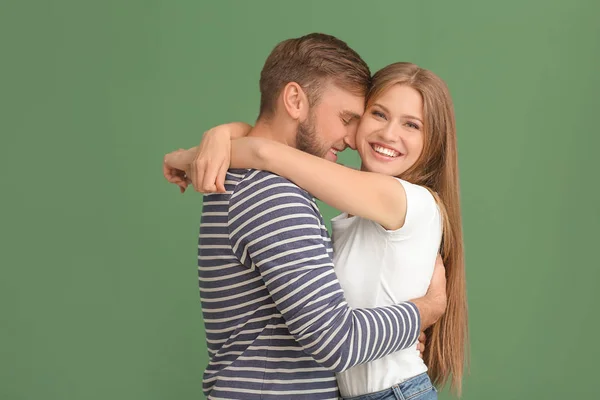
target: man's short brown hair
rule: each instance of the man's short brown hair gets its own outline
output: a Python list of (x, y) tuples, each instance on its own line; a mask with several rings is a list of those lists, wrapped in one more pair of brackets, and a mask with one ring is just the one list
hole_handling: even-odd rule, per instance
[(289, 39), (278, 44), (272, 51), (267, 59), (261, 72), (260, 84), (261, 100), (259, 117), (271, 117), (275, 113), (277, 99), (285, 85), (292, 81), (298, 83), (306, 93), (310, 104), (315, 105), (318, 101), (323, 84), (329, 81), (350, 92), (362, 96), (366, 95), (370, 82), (370, 70), (363, 59), (343, 41), (330, 35), (318, 33), (312, 33), (299, 38)]

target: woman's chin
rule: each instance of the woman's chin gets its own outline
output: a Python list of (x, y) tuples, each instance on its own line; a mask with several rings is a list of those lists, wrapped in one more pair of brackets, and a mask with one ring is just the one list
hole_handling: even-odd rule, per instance
[(398, 176), (406, 170), (397, 166), (393, 166), (386, 162), (380, 162), (371, 159), (363, 161), (361, 169), (364, 171), (386, 175), (393, 176)]
[(379, 163), (370, 161), (371, 162), (363, 162), (363, 168), (362, 166), (363, 171), (371, 172), (376, 173), (388, 175), (390, 175), (390, 174), (387, 167), (386, 169), (386, 166)]

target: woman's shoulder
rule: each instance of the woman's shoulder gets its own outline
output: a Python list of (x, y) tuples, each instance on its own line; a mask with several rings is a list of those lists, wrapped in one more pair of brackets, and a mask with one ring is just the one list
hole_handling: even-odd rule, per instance
[[(430, 205), (433, 208), (437, 208), (437, 201), (436, 196), (434, 191), (427, 187), (422, 185), (418, 185), (402, 179), (400, 178), (395, 178), (404, 188), (405, 194), (406, 192), (407, 203), (411, 200)], [(411, 206), (407, 204), (407, 208)]]
[(438, 205), (439, 198), (434, 191), (427, 187), (422, 185), (417, 185), (402, 179), (396, 178), (399, 183), (403, 185), (406, 197), (406, 216), (403, 228), (405, 231), (408, 230), (422, 229), (431, 224), (438, 225), (441, 218), (441, 211), (439, 203)]

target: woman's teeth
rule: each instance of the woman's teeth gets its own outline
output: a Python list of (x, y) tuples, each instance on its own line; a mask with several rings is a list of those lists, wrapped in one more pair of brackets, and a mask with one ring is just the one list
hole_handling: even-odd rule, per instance
[(376, 152), (389, 157), (396, 157), (400, 155), (400, 153), (394, 150), (384, 147), (377, 145), (372, 145), (372, 147)]

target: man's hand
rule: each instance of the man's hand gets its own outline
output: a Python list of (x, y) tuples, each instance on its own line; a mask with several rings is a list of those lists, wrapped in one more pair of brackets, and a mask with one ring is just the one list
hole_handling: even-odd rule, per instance
[(426, 336), (424, 332), (421, 332), (418, 339), (417, 350), (419, 351), (419, 355), (422, 359), (425, 348), (426, 342)]
[(446, 284), (445, 268), (441, 256), (437, 257), (433, 274), (429, 288), (425, 296), (411, 301), (418, 307), (421, 317), (421, 330), (423, 331), (438, 321), (445, 311), (447, 303)]

